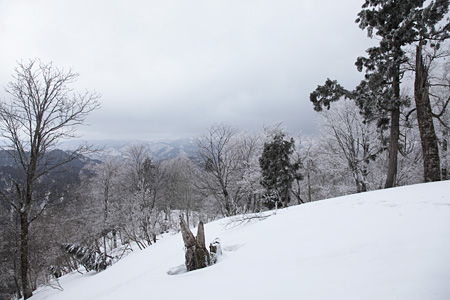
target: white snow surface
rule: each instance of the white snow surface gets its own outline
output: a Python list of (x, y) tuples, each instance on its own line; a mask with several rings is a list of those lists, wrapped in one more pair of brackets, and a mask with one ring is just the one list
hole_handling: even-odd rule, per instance
[(282, 209), (264, 219), (240, 223), (230, 223), (230, 219), (223, 219), (205, 225), (207, 244), (217, 237), (221, 240), (223, 255), (214, 266), (190, 272), (185, 272), (183, 242), (180, 234), (163, 235), (157, 243), (142, 251), (136, 250), (103, 272), (71, 273), (59, 279), (64, 291), (45, 287), (38, 289), (31, 300), (128, 299), (306, 299), (386, 300), (391, 299), (450, 299), (450, 182), (431, 183), (365, 193), (330, 199)]

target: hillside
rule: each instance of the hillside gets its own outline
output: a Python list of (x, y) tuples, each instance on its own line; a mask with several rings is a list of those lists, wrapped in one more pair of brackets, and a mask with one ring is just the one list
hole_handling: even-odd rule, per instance
[[(40, 178), (39, 182), (35, 184), (36, 191), (45, 192), (49, 192), (53, 195), (50, 199), (56, 200), (65, 195), (70, 186), (80, 183), (80, 174), (88, 175), (92, 172), (84, 167), (90, 165), (94, 165), (100, 163), (100, 161), (81, 155), (81, 156), (53, 169), (50, 173)], [(0, 190), (8, 190), (8, 186), (11, 182), (9, 178), (23, 179), (25, 175), (21, 172), (21, 168), (15, 165), (13, 157), (4, 150), (0, 150)], [(47, 152), (44, 158), (48, 164), (47, 166), (51, 166), (70, 157), (69, 154), (61, 150), (52, 150)], [(0, 202), (0, 207), (9, 207), (8, 201)]]
[(437, 183), (424, 184), (347, 196), (288, 208), (271, 215), (267, 218), (243, 223), (224, 219), (205, 225), (207, 244), (218, 236), (221, 240), (224, 254), (216, 265), (189, 273), (183, 272), (184, 255), (181, 234), (163, 236), (156, 244), (142, 251), (136, 250), (102, 273), (72, 273), (61, 278), (62, 291), (46, 287), (37, 291), (32, 300), (125, 299), (345, 299), (384, 299), (450, 299), (450, 181)]
[(151, 156), (152, 160), (158, 161), (170, 159), (177, 157), (182, 153), (188, 157), (196, 157), (198, 150), (194, 139), (177, 139), (173, 140), (159, 140), (149, 141), (127, 140), (93, 140), (89, 141), (77, 140), (66, 141), (60, 145), (62, 150), (73, 150), (81, 144), (86, 143), (92, 145), (96, 148), (103, 150), (92, 156), (93, 158), (102, 160), (108, 157), (123, 157), (131, 145), (142, 145), (146, 147), (150, 156)]

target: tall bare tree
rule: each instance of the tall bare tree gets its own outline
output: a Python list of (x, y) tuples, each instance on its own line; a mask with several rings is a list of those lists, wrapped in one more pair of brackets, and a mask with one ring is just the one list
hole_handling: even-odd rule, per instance
[(125, 172), (127, 177), (124, 181), (126, 188), (129, 193), (129, 201), (128, 205), (137, 208), (133, 216), (138, 224), (144, 240), (150, 245), (156, 241), (156, 230), (157, 216), (159, 213), (157, 206), (161, 204), (164, 179), (160, 163), (153, 163), (150, 157), (150, 154), (147, 147), (142, 144), (137, 144), (129, 147), (127, 151)]
[(383, 150), (381, 145), (379, 145), (377, 129), (374, 123), (364, 122), (363, 116), (358, 112), (355, 104), (346, 99), (336, 104), (335, 109), (322, 112), (319, 123), (320, 123), (321, 133), (324, 138), (324, 142), (329, 144), (332, 149), (336, 149), (339, 154), (347, 164), (355, 183), (357, 193), (368, 191), (367, 178), (369, 171), (369, 163)]
[(195, 180), (198, 176), (199, 171), (196, 165), (186, 155), (181, 155), (173, 159), (164, 162), (164, 169), (166, 176), (166, 196), (167, 200), (166, 211), (166, 217), (171, 218), (169, 209), (178, 209), (185, 212), (184, 213), (186, 220), (187, 226), (190, 226), (191, 215), (194, 211), (197, 215), (201, 208), (202, 198), (195, 186)]
[(11, 97), (9, 101), (0, 101), (0, 135), (3, 139), (1, 148), (7, 151), (13, 160), (19, 175), (11, 179), (14, 189), (0, 191), (3, 199), (8, 202), (20, 219), (20, 262), (21, 284), (24, 300), (32, 296), (32, 289), (29, 283), (29, 232), (30, 224), (37, 219), (52, 199), (46, 190), (39, 187), (40, 181), (54, 170), (59, 167), (90, 151), (89, 147), (83, 146), (65, 155), (53, 155), (51, 150), (55, 148), (60, 140), (75, 137), (75, 132), (78, 126), (83, 124), (87, 115), (99, 107), (99, 94), (92, 92), (76, 93), (68, 86), (76, 81), (79, 75), (71, 70), (65, 71), (56, 67), (51, 63), (44, 63), (38, 60), (32, 60), (26, 63), (19, 63), (13, 76), (14, 80), (8, 84), (6, 91)]
[(118, 208), (118, 204), (120, 197), (118, 191), (121, 188), (119, 179), (120, 165), (116, 160), (108, 159), (103, 163), (98, 165), (93, 168), (95, 175), (91, 180), (91, 187), (90, 196), (94, 198), (99, 203), (98, 208), (101, 212), (102, 217), (98, 220), (100, 223), (98, 227), (101, 228), (100, 234), (103, 240), (104, 253), (107, 254), (107, 235), (111, 232), (113, 236), (113, 243), (112, 248), (117, 248), (117, 232), (119, 225)]
[(265, 190), (261, 183), (261, 170), (259, 162), (259, 158), (263, 150), (265, 136), (261, 133), (245, 132), (239, 135), (237, 143), (237, 152), (239, 156), (241, 172), (241, 178), (237, 183), (240, 189), (241, 194), (245, 201), (244, 206), (244, 212), (259, 212), (262, 208), (262, 200)]
[(237, 206), (241, 199), (240, 187), (235, 183), (242, 178), (239, 158), (239, 154), (236, 150), (236, 140), (237, 130), (227, 125), (222, 124), (212, 126), (209, 130), (208, 134), (201, 137), (197, 140), (198, 147), (200, 156), (205, 166), (205, 172), (201, 178), (200, 189), (208, 193), (213, 195), (217, 202), (223, 215), (228, 216), (237, 214)]

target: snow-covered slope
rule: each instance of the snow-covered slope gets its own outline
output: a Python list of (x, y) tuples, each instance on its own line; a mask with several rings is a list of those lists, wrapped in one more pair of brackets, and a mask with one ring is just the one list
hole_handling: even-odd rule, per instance
[(173, 275), (167, 273), (181, 271), (184, 260), (183, 243), (180, 235), (166, 235), (154, 245), (143, 251), (136, 251), (101, 273), (68, 274), (60, 280), (64, 292), (46, 287), (37, 292), (32, 300), (49, 299), (77, 300), (82, 299), (282, 299), (365, 299), (428, 299), (450, 299), (450, 181), (438, 183), (425, 184), (341, 197), (284, 209), (263, 220), (255, 220), (245, 223), (231, 223), (228, 218), (205, 225), (207, 243), (217, 237), (221, 239), (224, 254), (216, 265), (201, 270)]

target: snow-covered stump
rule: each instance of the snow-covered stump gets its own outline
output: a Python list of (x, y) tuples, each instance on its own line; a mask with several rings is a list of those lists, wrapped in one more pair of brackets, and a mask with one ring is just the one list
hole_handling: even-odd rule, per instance
[(207, 267), (211, 264), (210, 254), (206, 248), (205, 243), (205, 238), (203, 222), (200, 222), (198, 228), (197, 237), (195, 238), (193, 234), (187, 225), (182, 217), (180, 217), (180, 226), (184, 243), (186, 248), (185, 257), (185, 263), (187, 271), (190, 271)]
[(215, 264), (218, 260), (218, 257), (222, 255), (222, 250), (219, 238), (216, 238), (212, 243), (211, 242), (209, 247), (210, 249), (211, 264)]

